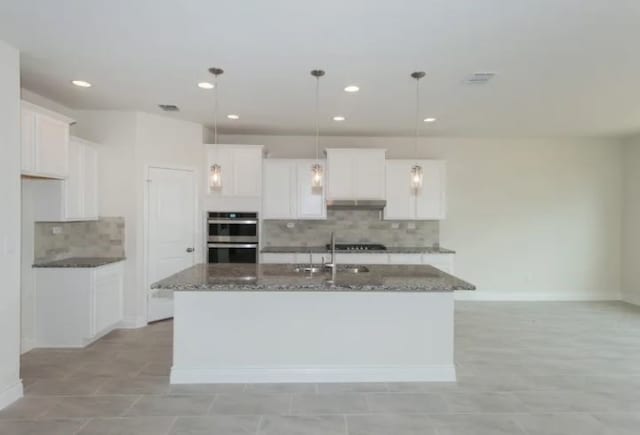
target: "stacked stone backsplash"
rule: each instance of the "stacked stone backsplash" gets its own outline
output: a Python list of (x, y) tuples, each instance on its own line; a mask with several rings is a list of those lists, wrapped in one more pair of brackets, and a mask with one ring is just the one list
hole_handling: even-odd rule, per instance
[[(265, 220), (262, 227), (263, 237), (263, 245), (272, 247), (281, 246), (323, 246), (329, 242), (331, 231), (335, 232), (337, 243), (380, 243), (388, 247), (408, 247), (439, 246), (439, 221), (421, 221), (381, 220), (380, 211), (370, 210), (327, 210), (327, 220)], [(293, 228), (287, 228), (290, 223), (294, 224)]]
[[(124, 218), (120, 217), (103, 217), (96, 221), (64, 222), (35, 222), (34, 251), (35, 262), (53, 261), (73, 257), (125, 257), (124, 246), (125, 227)], [(60, 228), (59, 234), (54, 234), (54, 228)]]

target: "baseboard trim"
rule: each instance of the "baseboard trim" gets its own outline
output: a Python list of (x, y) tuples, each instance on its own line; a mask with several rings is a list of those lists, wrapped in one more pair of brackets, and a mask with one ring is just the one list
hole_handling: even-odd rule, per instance
[(116, 327), (116, 329), (134, 329), (141, 328), (147, 326), (147, 319), (140, 317), (131, 317), (129, 318), (124, 318)]
[(444, 366), (392, 367), (335, 367), (329, 368), (307, 367), (283, 368), (229, 368), (209, 369), (172, 367), (170, 381), (173, 384), (212, 383), (315, 383), (336, 382), (456, 382), (455, 366), (449, 365)]
[(455, 291), (455, 300), (460, 301), (618, 301), (622, 299), (620, 293), (602, 292), (509, 292), (475, 291)]
[(21, 380), (18, 381), (0, 393), (0, 410), (8, 406), (17, 400), (23, 397), (23, 385)]
[(21, 354), (24, 354), (35, 348), (35, 340), (32, 338), (24, 338), (22, 339), (21, 348)]

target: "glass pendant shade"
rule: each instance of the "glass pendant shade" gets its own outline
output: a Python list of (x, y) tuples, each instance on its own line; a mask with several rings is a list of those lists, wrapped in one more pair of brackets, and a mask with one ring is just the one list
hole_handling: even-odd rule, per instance
[(215, 164), (210, 167), (209, 182), (210, 188), (213, 190), (219, 190), (222, 186), (222, 169), (220, 165)]
[(416, 164), (411, 168), (410, 175), (410, 184), (412, 189), (417, 191), (422, 188), (423, 180), (423, 171), (421, 166)]
[(322, 166), (318, 163), (314, 163), (311, 168), (312, 172), (312, 188), (321, 188), (323, 185), (323, 170)]

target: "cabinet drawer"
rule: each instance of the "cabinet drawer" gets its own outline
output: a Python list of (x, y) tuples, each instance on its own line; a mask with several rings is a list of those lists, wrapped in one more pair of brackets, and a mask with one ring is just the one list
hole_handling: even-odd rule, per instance
[(261, 263), (268, 264), (292, 264), (297, 262), (295, 253), (262, 253), (260, 259), (261, 257)]
[(388, 264), (389, 258), (388, 254), (378, 253), (336, 253), (336, 259), (338, 264)]
[(422, 264), (422, 254), (419, 253), (415, 254), (395, 254), (391, 253), (393, 254), (389, 254), (389, 264), (411, 265), (412, 264)]

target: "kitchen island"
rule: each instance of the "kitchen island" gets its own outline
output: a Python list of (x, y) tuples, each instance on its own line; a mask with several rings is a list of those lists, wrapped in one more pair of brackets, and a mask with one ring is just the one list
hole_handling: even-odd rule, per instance
[(473, 285), (428, 265), (366, 265), (365, 270), (338, 264), (335, 282), (330, 282), (331, 274), (321, 269), (315, 273), (300, 265), (286, 264), (199, 264), (153, 284), (152, 288), (174, 293), (175, 302), (174, 347), (171, 383), (340, 382), (429, 381), (455, 381), (454, 350), (454, 290), (475, 290)]

